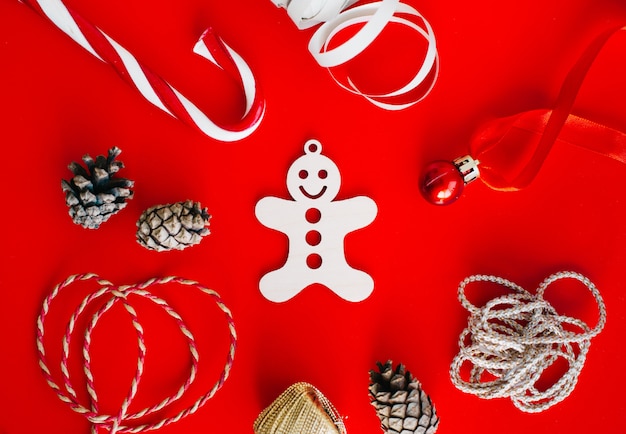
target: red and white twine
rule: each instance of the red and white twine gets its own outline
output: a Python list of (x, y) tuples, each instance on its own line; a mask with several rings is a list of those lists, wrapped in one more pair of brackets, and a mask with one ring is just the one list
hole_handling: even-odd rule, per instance
[[(195, 412), (209, 400), (222, 386), (228, 377), (232, 366), (237, 342), (237, 337), (231, 312), (216, 292), (203, 286), (196, 282), (173, 276), (149, 280), (135, 285), (116, 286), (94, 274), (81, 274), (71, 276), (56, 286), (44, 301), (41, 312), (37, 320), (37, 348), (40, 366), (47, 382), (61, 400), (69, 405), (74, 411), (83, 415), (92, 423), (92, 434), (97, 433), (98, 427), (106, 428), (112, 433), (136, 433), (157, 429), (175, 422)], [(209, 391), (195, 401), (192, 405), (172, 416), (147, 423), (132, 424), (137, 419), (152, 415), (180, 399), (187, 391), (195, 380), (198, 368), (199, 356), (195, 338), (179, 314), (164, 300), (150, 293), (148, 289), (153, 286), (173, 283), (193, 287), (212, 298), (219, 308), (225, 315), (230, 335), (230, 343), (225, 365), (219, 378)], [(162, 309), (173, 319), (186, 340), (191, 359), (191, 364), (187, 378), (174, 394), (151, 406), (130, 414), (129, 408), (136, 395), (144, 370), (146, 351), (143, 328), (135, 310), (128, 300), (131, 295), (147, 299)], [(92, 362), (90, 353), (93, 331), (103, 315), (117, 303), (121, 303), (130, 317), (137, 336), (138, 354), (135, 373), (128, 392), (117, 414), (102, 414), (99, 410), (99, 403), (91, 367)], [(46, 320), (52, 304), (61, 291), (74, 282), (91, 280), (97, 282), (101, 287), (83, 299), (72, 315), (63, 338), (60, 371), (61, 382), (59, 383), (49, 368), (44, 341)], [(83, 368), (90, 404), (80, 402), (74, 387), (68, 365), (72, 337), (76, 331), (76, 322), (90, 304), (102, 298), (107, 299), (90, 319), (85, 331), (82, 350)]]
[[(565, 399), (573, 390), (586, 359), (591, 339), (600, 333), (606, 323), (606, 309), (603, 299), (594, 284), (583, 275), (573, 272), (560, 272), (550, 276), (543, 281), (534, 295), (512, 282), (496, 276), (476, 275), (468, 277), (461, 282), (458, 289), (458, 297), (462, 305), (470, 314), (468, 325), (459, 338), (460, 351), (452, 362), (450, 373), (453, 384), (460, 390), (486, 399), (499, 398), (510, 398), (516, 407), (525, 412), (534, 413), (543, 411)], [(580, 319), (562, 315), (543, 297), (548, 286), (561, 279), (574, 279), (586, 286), (596, 301), (599, 317), (596, 325), (593, 329)], [(465, 295), (466, 286), (475, 282), (492, 282), (512, 290), (510, 294), (494, 298), (481, 307), (474, 306)], [(566, 361), (568, 369), (544, 391), (537, 386), (543, 374), (558, 360)], [(464, 364), (469, 364), (470, 371), (468, 380), (461, 372)]]
[(240, 140), (248, 136), (256, 130), (264, 116), (265, 110), (265, 102), (259, 95), (255, 79), (249, 67), (241, 56), (215, 35), (210, 28), (203, 34), (193, 49), (195, 53), (207, 59), (236, 78), (246, 100), (246, 106), (244, 114), (239, 122), (227, 127), (217, 125), (202, 112), (199, 108), (162, 78), (151, 71), (143, 65), (127, 50), (98, 28), (67, 7), (59, 0), (20, 0), (42, 15), (46, 17), (58, 28), (97, 58), (113, 67), (124, 80), (139, 91), (146, 100), (170, 115), (198, 129), (208, 136), (217, 140), (228, 142)]

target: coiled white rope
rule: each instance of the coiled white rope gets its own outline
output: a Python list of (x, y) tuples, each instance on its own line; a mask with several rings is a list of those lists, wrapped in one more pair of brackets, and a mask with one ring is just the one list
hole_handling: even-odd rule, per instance
[[(562, 401), (573, 391), (590, 346), (590, 340), (602, 330), (606, 321), (606, 308), (600, 293), (591, 281), (583, 275), (573, 272), (560, 272), (550, 276), (542, 282), (534, 295), (514, 283), (496, 276), (476, 275), (468, 277), (461, 282), (458, 289), (458, 299), (470, 315), (467, 328), (461, 333), (459, 340), (460, 351), (453, 361), (450, 370), (451, 380), (459, 390), (487, 399), (506, 397), (512, 400), (516, 407), (525, 412), (540, 412)], [(593, 329), (581, 320), (558, 314), (554, 307), (544, 299), (544, 293), (549, 285), (560, 279), (576, 279), (587, 287), (595, 299), (599, 314), (598, 322)], [(469, 302), (465, 294), (465, 286), (475, 282), (491, 282), (510, 288), (513, 293), (495, 298), (480, 308)], [(567, 371), (546, 390), (538, 390), (537, 383), (547, 369), (559, 359), (563, 359), (568, 365)], [(471, 367), (469, 379), (464, 379), (461, 370), (467, 362)]]
[[(310, 40), (308, 49), (321, 67), (331, 68), (347, 63), (365, 50), (380, 34), (389, 23), (396, 23), (407, 27), (415, 31), (427, 41), (428, 46), (421, 66), (408, 83), (390, 92), (375, 94), (364, 92), (347, 76), (345, 84), (331, 72), (334, 80), (343, 88), (355, 94), (362, 96), (375, 105), (388, 110), (399, 110), (407, 108), (424, 99), (430, 92), (435, 84), (438, 73), (438, 56), (435, 37), (431, 25), (416, 9), (397, 0), (383, 0), (350, 8), (357, 0), (270, 0), (278, 7), (283, 7), (300, 30), (321, 24)], [(359, 30), (345, 41), (334, 48), (330, 48), (331, 42), (342, 31), (353, 26), (360, 26)], [(399, 102), (397, 97), (408, 96), (408, 101)]]

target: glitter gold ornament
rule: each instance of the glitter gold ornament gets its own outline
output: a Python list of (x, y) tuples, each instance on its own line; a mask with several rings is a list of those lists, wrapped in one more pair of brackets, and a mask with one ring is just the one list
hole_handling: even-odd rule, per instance
[(343, 422), (335, 408), (319, 390), (310, 384), (303, 382), (299, 382), (291, 386), (278, 397), (272, 404), (262, 411), (254, 423), (253, 428), (255, 434), (345, 434), (346, 432)]

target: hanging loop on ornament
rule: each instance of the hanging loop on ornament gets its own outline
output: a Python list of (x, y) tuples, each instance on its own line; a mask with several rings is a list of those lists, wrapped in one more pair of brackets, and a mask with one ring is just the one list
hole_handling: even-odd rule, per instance
[(229, 46), (209, 28), (202, 35), (194, 47), (193, 51), (229, 74), (236, 80), (245, 97), (246, 103), (244, 113), (239, 121), (227, 126), (218, 125), (193, 103), (165, 80), (151, 71), (142, 64), (127, 50), (105, 33), (69, 8), (60, 0), (20, 0), (37, 12), (47, 18), (58, 28), (97, 58), (113, 67), (120, 76), (140, 93), (146, 100), (166, 113), (196, 128), (209, 137), (220, 141), (229, 142), (244, 139), (255, 131), (264, 117), (266, 103), (259, 93), (257, 84), (250, 68), (240, 55)]
[[(320, 66), (328, 68), (332, 78), (343, 88), (354, 94), (359, 95), (378, 107), (388, 110), (400, 110), (410, 107), (424, 99), (432, 91), (438, 75), (439, 63), (435, 37), (431, 25), (416, 9), (397, 0), (384, 0), (348, 8), (357, 1), (333, 0), (271, 0), (276, 6), (285, 8), (298, 28), (303, 29), (322, 23), (311, 38), (308, 46), (309, 50)], [(411, 79), (405, 84), (392, 91), (378, 94), (365, 92), (348, 76), (343, 79), (330, 69), (345, 64), (363, 52), (374, 42), (389, 23), (399, 24), (413, 30), (426, 39), (428, 46), (421, 65)], [(353, 26), (359, 29), (345, 41), (331, 49), (331, 44), (338, 34)]]
[[(626, 131), (621, 131), (571, 113), (579, 91), (595, 61), (611, 39), (622, 31), (626, 31), (626, 27), (604, 31), (590, 43), (571, 69), (564, 82), (552, 109), (536, 109), (493, 120), (479, 128), (470, 141), (470, 154), (473, 159), (480, 160), (479, 178), (491, 189), (499, 191), (514, 191), (527, 187), (536, 177), (554, 144), (559, 141), (587, 149), (626, 164)], [(433, 183), (439, 185), (431, 172), (430, 164), (422, 177), (422, 193), (431, 191)], [(428, 194), (423, 194), (430, 203), (440, 204)]]
[[(99, 426), (105, 428), (111, 433), (122, 432), (137, 433), (157, 429), (175, 422), (195, 412), (209, 400), (222, 386), (228, 377), (232, 366), (236, 347), (237, 337), (231, 312), (216, 292), (203, 286), (196, 282), (172, 276), (152, 279), (140, 284), (120, 286), (116, 286), (94, 274), (88, 273), (68, 277), (65, 281), (57, 285), (44, 301), (41, 312), (37, 320), (37, 337), (36, 341), (40, 367), (46, 381), (61, 400), (69, 405), (72, 410), (82, 415), (92, 423), (92, 433), (96, 434)], [(149, 423), (137, 422), (140, 418), (154, 415), (182, 398), (196, 379), (199, 361), (199, 355), (196, 339), (179, 313), (175, 310), (163, 299), (152, 294), (148, 289), (153, 286), (164, 285), (169, 283), (192, 287), (209, 296), (225, 315), (230, 336), (230, 342), (225, 365), (219, 378), (210, 390), (188, 407), (173, 415), (167, 415)], [(139, 297), (148, 300), (163, 310), (173, 320), (185, 339), (191, 359), (189, 371), (183, 383), (173, 394), (150, 406), (135, 412), (129, 411), (132, 402), (137, 394), (139, 385), (143, 377), (147, 351), (144, 330), (137, 313), (131, 302), (130, 297)], [(92, 369), (92, 358), (91, 351), (93, 333), (103, 316), (120, 302), (128, 314), (137, 337), (137, 357), (135, 373), (128, 391), (116, 414), (103, 414), (99, 408), (99, 399)], [(46, 333), (46, 324), (51, 307), (61, 292), (70, 285), (82, 281), (95, 281), (100, 287), (96, 291), (86, 296), (70, 317), (62, 342), (60, 374), (53, 373), (48, 362), (47, 346), (44, 340)], [(71, 345), (79, 319), (91, 305), (98, 302), (103, 303), (90, 318), (85, 329), (82, 349), (83, 369), (89, 403), (83, 403), (75, 389), (73, 378), (69, 365)], [(62, 381), (56, 380), (59, 374)]]
[[(485, 399), (510, 398), (516, 407), (525, 412), (535, 413), (543, 411), (564, 400), (574, 389), (590, 348), (590, 340), (601, 332), (606, 322), (606, 308), (600, 292), (588, 278), (577, 272), (566, 271), (552, 274), (540, 284), (535, 294), (508, 280), (492, 275), (475, 275), (465, 278), (458, 286), (458, 300), (469, 313), (468, 325), (459, 336), (459, 352), (451, 364), (450, 374), (453, 384), (460, 390)], [(581, 283), (590, 291), (597, 305), (598, 317), (596, 325), (592, 328), (580, 319), (560, 314), (545, 298), (545, 292), (549, 286), (562, 279), (573, 279)], [(470, 302), (465, 293), (467, 285), (481, 282), (489, 282), (508, 288), (512, 292), (493, 298), (481, 307)], [(547, 379), (542, 375), (560, 360), (567, 363), (568, 369), (546, 389), (538, 387), (537, 382)], [(463, 369), (464, 365), (470, 365), (470, 370)]]

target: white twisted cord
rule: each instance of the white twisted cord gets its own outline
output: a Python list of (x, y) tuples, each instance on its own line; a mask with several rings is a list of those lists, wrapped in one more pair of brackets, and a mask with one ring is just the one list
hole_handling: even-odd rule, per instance
[[(487, 399), (506, 397), (511, 399), (516, 407), (525, 412), (541, 412), (565, 399), (574, 389), (586, 358), (591, 339), (601, 332), (606, 322), (606, 309), (603, 299), (594, 284), (583, 275), (573, 272), (559, 272), (548, 277), (539, 286), (535, 296), (516, 284), (500, 277), (483, 275), (473, 275), (463, 280), (458, 287), (458, 299), (470, 315), (467, 328), (461, 333), (459, 340), (460, 351), (453, 361), (450, 370), (451, 380), (459, 390)], [(597, 303), (599, 318), (593, 330), (581, 320), (558, 314), (552, 305), (543, 298), (548, 285), (565, 278), (578, 280), (588, 288)], [(514, 293), (492, 299), (482, 307), (474, 306), (465, 296), (465, 286), (475, 282), (491, 282), (510, 288)], [(567, 371), (545, 391), (538, 390), (536, 384), (546, 369), (559, 359), (564, 359), (568, 365)], [(467, 363), (471, 366), (469, 379), (464, 379), (461, 373), (462, 366)], [(493, 376), (493, 380), (484, 378), (484, 373)]]

